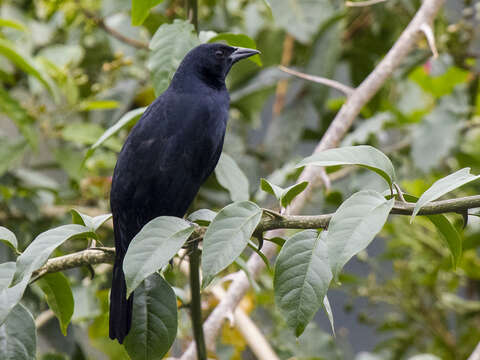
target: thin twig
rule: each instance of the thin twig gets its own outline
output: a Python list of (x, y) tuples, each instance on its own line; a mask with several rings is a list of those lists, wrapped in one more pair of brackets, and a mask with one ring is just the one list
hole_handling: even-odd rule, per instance
[[(275, 93), (275, 100), (273, 106), (273, 115), (276, 116), (280, 115), (284, 107), (285, 103), (285, 98), (287, 93), (288, 87), (288, 79), (283, 79), (278, 82)], [(281, 64), (283, 66), (288, 66), (292, 59), (295, 40), (293, 36), (287, 33), (284, 40), (282, 53)]]
[(192, 247), (192, 248), (189, 254), (190, 285), (191, 295), (191, 307), (190, 305), (193, 332), (199, 360), (206, 360), (207, 354), (203, 331), (202, 320), (201, 300), (200, 277), (199, 269), (200, 265), (200, 251), (196, 242)]
[(106, 32), (120, 41), (139, 49), (148, 49), (148, 44), (126, 36), (122, 34), (116, 30), (107, 25), (103, 18), (99, 17), (92, 12), (82, 7), (81, 8), (82, 12), (84, 13), (86, 17), (93, 21), (95, 24)]
[(424, 34), (426, 38), (433, 55), (434, 58), (438, 58), (439, 54), (436, 46), (435, 39), (432, 27), (429, 24), (425, 23), (420, 26), (420, 29)]
[(352, 95), (355, 89), (334, 80), (329, 79), (322, 77), (307, 74), (290, 69), (284, 66), (280, 65), (279, 69), (285, 72), (310, 81), (326, 85), (340, 91), (341, 92), (348, 96)]
[(374, 5), (380, 3), (388, 1), (386, 0), (368, 0), (366, 1), (362, 1), (356, 2), (348, 1), (344, 4), (348, 7), (364, 7)]
[[(37, 270), (32, 275), (32, 279), (36, 279), (48, 273), (57, 272), (73, 268), (104, 263), (113, 264), (115, 253), (115, 248), (105, 247), (100, 248), (91, 248), (78, 252), (50, 259), (44, 266)], [(270, 215), (264, 216), (255, 231), (264, 231), (284, 229), (311, 229), (326, 228), (334, 214), (306, 215), (281, 215), (268, 209)], [(480, 207), (480, 195), (431, 202), (422, 207), (417, 215), (426, 215), (463, 212), (472, 209)], [(413, 212), (416, 203), (397, 201), (391, 211), (391, 214), (405, 215), (410, 216)], [(195, 238), (203, 237), (205, 230), (204, 228), (198, 228), (190, 237)], [(270, 216), (274, 214), (278, 216)]]

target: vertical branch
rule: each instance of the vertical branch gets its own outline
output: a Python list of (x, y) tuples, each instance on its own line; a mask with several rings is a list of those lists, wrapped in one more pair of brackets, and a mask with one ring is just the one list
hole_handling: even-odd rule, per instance
[(195, 341), (198, 360), (207, 360), (207, 354), (202, 324), (201, 301), (200, 278), (199, 270), (200, 262), (200, 251), (196, 242), (189, 255), (190, 279), (191, 301), (191, 307), (192, 329)]
[(198, 33), (198, 4), (197, 0), (186, 0), (186, 8), (187, 18), (194, 26), (197, 33)]
[[(282, 112), (288, 87), (288, 80), (284, 79), (279, 81), (276, 88), (275, 101), (273, 107), (273, 115), (278, 116)], [(292, 58), (294, 45), (295, 40), (293, 36), (287, 33), (285, 36), (281, 61), (281, 66), (288, 66), (290, 63)]]

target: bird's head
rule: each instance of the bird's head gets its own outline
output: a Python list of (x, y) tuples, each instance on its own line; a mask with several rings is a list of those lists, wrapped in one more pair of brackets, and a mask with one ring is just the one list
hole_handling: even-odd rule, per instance
[(208, 82), (217, 82), (224, 83), (225, 79), (233, 64), (241, 60), (260, 53), (258, 50), (251, 49), (247, 48), (235, 47), (220, 43), (209, 43), (200, 45), (192, 49), (184, 58), (179, 68), (179, 71), (184, 72), (192, 72), (199, 76), (204, 80)]

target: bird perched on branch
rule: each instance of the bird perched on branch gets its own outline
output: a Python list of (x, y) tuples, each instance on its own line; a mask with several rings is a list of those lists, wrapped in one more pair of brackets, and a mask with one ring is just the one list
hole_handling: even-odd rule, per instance
[(113, 176), (110, 198), (111, 209), (113, 216), (116, 253), (110, 298), (110, 321), (109, 336), (121, 343), (130, 330), (132, 318), (133, 294), (127, 299), (125, 278), (123, 271), (123, 260), (130, 242), (146, 223), (157, 217), (166, 215), (182, 217), (195, 197), (201, 185), (214, 170), (222, 150), (229, 108), (229, 96), (224, 79), (235, 62), (259, 53), (257, 50), (233, 47), (223, 44), (213, 43), (197, 46), (186, 55), (177, 70), (168, 89), (149, 106), (129, 135), (119, 155)]

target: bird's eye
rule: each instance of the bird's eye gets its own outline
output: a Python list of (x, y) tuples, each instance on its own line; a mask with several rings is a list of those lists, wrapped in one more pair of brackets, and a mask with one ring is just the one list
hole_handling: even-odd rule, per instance
[(224, 52), (222, 50), (218, 50), (215, 52), (215, 56), (218, 58), (223, 58), (224, 56)]

